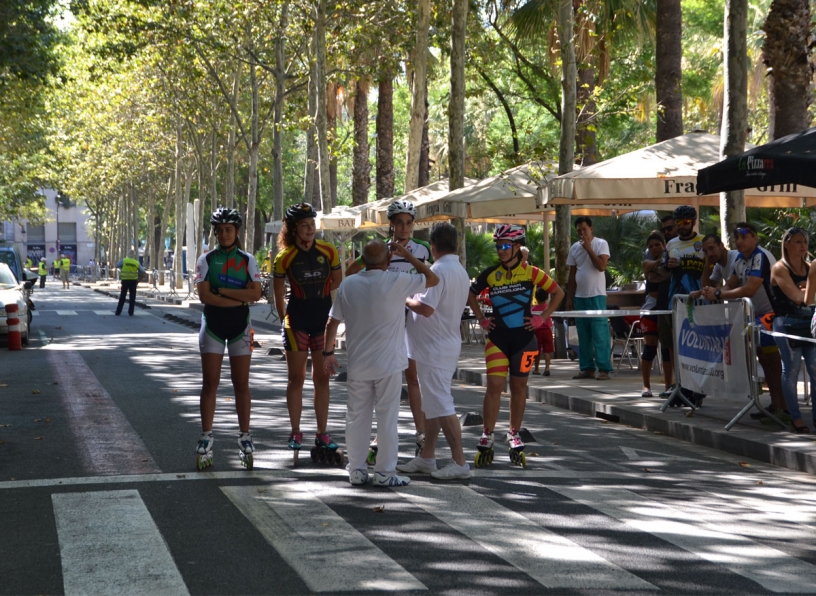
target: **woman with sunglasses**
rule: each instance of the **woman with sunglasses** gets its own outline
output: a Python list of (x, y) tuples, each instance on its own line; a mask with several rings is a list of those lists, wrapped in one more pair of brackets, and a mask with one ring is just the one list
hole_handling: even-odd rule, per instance
[[(782, 241), (782, 258), (771, 268), (771, 288), (773, 295), (775, 317), (773, 321), (773, 331), (790, 334), (791, 329), (788, 325), (797, 319), (802, 321), (802, 328), (809, 328), (814, 308), (808, 305), (813, 301), (813, 295), (816, 291), (816, 284), (809, 283), (809, 272), (812, 266), (807, 259), (809, 238), (807, 231), (797, 227), (793, 227), (786, 231)], [(782, 363), (782, 389), (787, 409), (790, 415), (792, 431), (797, 434), (809, 434), (809, 428), (803, 421), (799, 407), (797, 383), (802, 359), (803, 359), (809, 376), (812, 380), (816, 380), (816, 344), (778, 336), (774, 338), (779, 349)], [(816, 425), (816, 402), (812, 402), (813, 418)], [(810, 301), (807, 300), (807, 289), (811, 290)]]
[[(315, 238), (316, 233), (315, 218), (317, 214), (311, 204), (303, 202), (289, 207), (286, 212), (283, 225), (278, 237), (278, 252), (273, 265), (273, 291), (276, 309), (282, 324), (282, 334), (288, 371), (287, 402), (291, 425), (288, 445), (295, 453), (295, 463), (303, 441), (303, 434), (300, 428), (304, 384), (309, 353), (312, 357), (312, 379), (314, 387), (314, 405), (317, 427), (315, 446), (311, 452), (312, 460), (328, 463), (342, 464), (342, 454), (327, 432), (329, 404), (329, 376), (323, 365), (324, 356), (332, 355), (334, 350), (324, 351), (324, 333), (332, 304), (331, 292), (339, 287), (342, 277), (339, 253), (333, 245)], [(286, 278), (289, 282), (290, 292), (288, 303), (284, 301)]]
[[(475, 462), (476, 467), (489, 465), (493, 458), (493, 432), (499, 415), (501, 394), (510, 375), (510, 431), (506, 436), (509, 446), (511, 463), (526, 467), (526, 458), (523, 452), (524, 445), (518, 434), (524, 415), (528, 377), (538, 354), (535, 332), (557, 308), (564, 298), (564, 291), (542, 270), (522, 261), (521, 247), (527, 242), (524, 227), (503, 223), (496, 228), (493, 237), (500, 263), (481, 272), (470, 288), (468, 303), (480, 325), (488, 332), (485, 347), (487, 382), (483, 408), (484, 432), (479, 442)], [(532, 316), (531, 309), (534, 288), (542, 288), (552, 296), (547, 307), (542, 313)], [(489, 296), (493, 306), (493, 317), (484, 317), (477, 297), (486, 287), (489, 291)]]

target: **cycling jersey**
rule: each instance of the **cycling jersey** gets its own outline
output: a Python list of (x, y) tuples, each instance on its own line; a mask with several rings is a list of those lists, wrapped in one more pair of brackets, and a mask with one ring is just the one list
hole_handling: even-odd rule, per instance
[[(245, 289), (251, 282), (260, 282), (260, 273), (254, 256), (235, 247), (227, 251), (220, 247), (202, 255), (197, 261), (195, 283), (209, 282), (211, 291), (223, 288), (236, 289)], [(203, 325), (208, 336), (221, 344), (231, 344), (242, 339), (250, 323), (249, 306), (221, 307), (204, 304)]]
[[(431, 254), (430, 245), (424, 241), (410, 238), (405, 246), (408, 251), (418, 260), (423, 263), (433, 263), (433, 259)], [(388, 271), (411, 273), (417, 273), (412, 264), (404, 258), (392, 253)], [(360, 266), (365, 267), (361, 256), (356, 261)]]
[(311, 330), (322, 333), (328, 319), (328, 314), (331, 307), (331, 298), (332, 272), (340, 269), (341, 265), (338, 251), (334, 246), (321, 240), (315, 240), (309, 250), (303, 250), (294, 244), (286, 248), (276, 256), (273, 269), (275, 278), (288, 278), (291, 289), (283, 326), (304, 330)]
[(493, 318), (497, 328), (517, 329), (524, 330), (524, 317), (531, 317), (533, 287), (540, 287), (549, 293), (553, 292), (555, 283), (544, 271), (527, 263), (521, 263), (508, 272), (501, 264), (485, 269), (477, 278), (471, 286), (470, 291), (478, 296), (481, 291), (488, 287), (490, 300), (493, 306)]
[(663, 267), (667, 265), (669, 259), (675, 258), (679, 260), (679, 266), (667, 270), (671, 271), (671, 280), (668, 298), (670, 307), (672, 298), (677, 294), (687, 294), (701, 289), (701, 278), (705, 262), (705, 257), (702, 247), (703, 236), (699, 233), (689, 239), (684, 240), (679, 237), (674, 238), (667, 243), (663, 261)]

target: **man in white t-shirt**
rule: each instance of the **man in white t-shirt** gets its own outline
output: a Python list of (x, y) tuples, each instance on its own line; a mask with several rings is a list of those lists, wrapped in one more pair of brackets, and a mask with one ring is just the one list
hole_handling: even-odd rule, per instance
[(720, 237), (715, 234), (709, 234), (703, 237), (702, 245), (702, 249), (705, 255), (705, 263), (701, 279), (701, 286), (719, 287), (728, 280), (733, 270), (734, 265), (737, 258), (740, 253), (736, 250), (728, 250), (724, 245)]
[[(454, 408), (451, 384), (461, 350), (460, 326), (462, 314), (467, 303), (470, 283), (467, 273), (460, 263), (457, 252), (457, 230), (450, 223), (441, 223), (434, 226), (430, 234), (431, 250), (435, 262), (431, 269), (439, 278), (439, 284), (405, 302), (411, 311), (406, 328), (408, 357), (418, 362), (418, 378), (422, 396), (422, 407), (426, 423), (426, 439), (421, 453), (407, 463), (396, 466), (398, 471), (410, 473), (423, 472), (440, 479), (467, 479), (473, 474), (465, 459), (461, 437), (461, 428)], [(435, 449), (440, 429), (444, 432), (452, 453), (453, 462), (442, 469), (436, 469)]]
[[(331, 375), (337, 371), (338, 363), (333, 348), (338, 327), (341, 321), (346, 322), (348, 391), (346, 429), (349, 481), (354, 485), (365, 484), (368, 480), (366, 459), (373, 414), (376, 409), (379, 450), (374, 472), (373, 483), (378, 486), (404, 486), (410, 482), (409, 478), (395, 475), (398, 456), (398, 421), (402, 376), (408, 362), (405, 340), (405, 298), (437, 284), (438, 278), (425, 263), (420, 262), (403, 245), (373, 240), (366, 245), (362, 255), (366, 267), (364, 271), (345, 279), (338, 289), (330, 312), (324, 339), (325, 348), (332, 351), (323, 351), (325, 368)], [(412, 263), (419, 275), (387, 271), (392, 252)]]
[[(570, 247), (567, 263), (570, 267), (566, 306), (567, 310), (606, 310), (606, 287), (605, 272), (610, 254), (608, 243), (603, 239), (594, 237), (590, 217), (577, 217), (575, 225), (580, 240)], [(573, 379), (596, 378), (600, 380), (606, 380), (613, 369), (611, 361), (611, 341), (608, 318), (576, 318), (576, 324), (579, 340), (579, 362), (580, 372)]]

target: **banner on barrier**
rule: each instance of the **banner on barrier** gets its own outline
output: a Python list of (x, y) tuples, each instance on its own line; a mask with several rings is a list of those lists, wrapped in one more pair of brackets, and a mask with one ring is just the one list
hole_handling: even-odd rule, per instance
[(707, 395), (742, 398), (751, 395), (750, 381), (747, 372), (746, 348), (744, 334), (744, 305), (740, 302), (723, 304), (697, 305), (693, 307), (693, 320), (689, 320), (686, 308), (676, 308), (673, 313), (673, 320), (676, 336), (675, 365), (680, 368), (681, 387)]

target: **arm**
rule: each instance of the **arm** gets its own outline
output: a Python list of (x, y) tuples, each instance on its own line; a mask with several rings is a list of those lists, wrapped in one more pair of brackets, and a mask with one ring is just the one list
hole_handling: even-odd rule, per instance
[(816, 261), (811, 263), (809, 270), (805, 294), (805, 300), (804, 304), (808, 305), (812, 304), (816, 295)]
[(281, 322), (285, 319), (285, 278), (274, 277), (273, 282), (273, 288), (274, 302), (278, 317)]
[(485, 331), (490, 332), (496, 324), (491, 319), (485, 316), (481, 310), (477, 297), (471, 290), (468, 295), (468, 305), (472, 310), (476, 319)]
[(426, 282), (425, 288), (435, 287), (439, 282), (439, 278), (431, 269), (429, 265), (420, 261), (415, 257), (403, 246), (397, 242), (393, 242), (389, 245), (397, 254), (407, 260), (414, 268), (418, 274), (422, 274), (425, 278)]
[(261, 298), (262, 291), (260, 282), (251, 281), (245, 288), (220, 288), (219, 293), (223, 296), (235, 300), (242, 303), (255, 302)]
[(525, 317), (525, 328), (532, 330), (543, 325), (544, 321), (552, 315), (556, 310), (564, 298), (565, 294), (562, 288), (557, 283), (553, 282), (553, 285), (550, 289), (550, 299), (545, 310), (530, 317)]
[[(763, 282), (763, 278), (753, 276), (748, 278), (747, 283), (743, 286), (739, 286), (739, 281), (736, 275), (732, 275), (729, 280), (726, 288), (719, 288), (720, 292), (719, 299), (751, 298), (762, 288)], [(715, 292), (718, 288), (706, 287), (702, 292), (708, 300), (716, 300)]]
[(330, 317), (328, 320), (324, 336), (324, 352), (331, 352), (331, 354), (324, 357), (324, 369), (331, 375), (336, 374), (339, 364), (334, 352), (335, 341), (338, 327), (341, 321)]
[(345, 273), (347, 277), (351, 275), (355, 274), (363, 270), (363, 265), (361, 265), (357, 259), (352, 259), (347, 266)]
[[(411, 311), (421, 315), (425, 317), (429, 317), (435, 312), (434, 308), (428, 305), (423, 303), (419, 300), (414, 298), (406, 298), (406, 305)], [(469, 295), (473, 295), (470, 292)]]
[(331, 291), (335, 290), (340, 286), (343, 277), (342, 272), (339, 268), (335, 270), (331, 271)]
[(609, 255), (601, 254), (603, 255), (597, 255), (594, 251), (591, 245), (593, 243), (581, 240), (581, 245), (587, 253), (593, 265), (598, 271), (602, 272), (606, 271)]
[[(786, 296), (796, 304), (805, 304), (806, 290), (797, 287), (784, 264), (780, 261), (775, 264), (771, 271), (771, 277), (772, 283), (775, 282), (778, 287), (782, 289)], [(811, 278), (809, 272), (808, 278)], [(810, 283), (808, 279), (808, 285)]]
[(570, 266), (567, 288), (566, 309), (569, 311), (573, 310), (573, 299), (575, 294), (576, 288), (576, 273), (577, 269), (576, 266)]
[(213, 293), (210, 282), (205, 280), (196, 284), (200, 302), (206, 305), (222, 307), (234, 307), (241, 306), (245, 301), (229, 297), (219, 294)]

